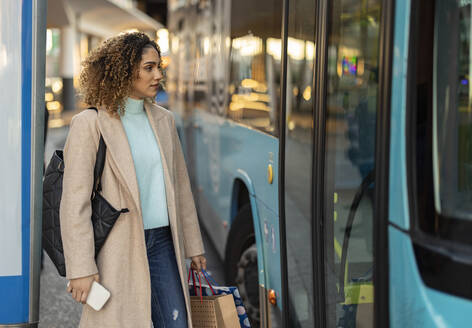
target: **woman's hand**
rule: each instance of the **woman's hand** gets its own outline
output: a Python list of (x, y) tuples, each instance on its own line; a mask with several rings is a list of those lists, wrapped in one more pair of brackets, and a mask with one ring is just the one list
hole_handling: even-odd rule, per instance
[(66, 290), (71, 293), (73, 298), (78, 302), (85, 304), (91, 287), (94, 280), (99, 282), (99, 273), (93, 275), (70, 280), (70, 283)]
[(206, 259), (203, 255), (199, 255), (191, 258), (192, 262), (191, 263), (191, 269), (196, 270), (200, 272), (202, 268), (203, 269), (206, 270), (207, 268), (206, 263)]

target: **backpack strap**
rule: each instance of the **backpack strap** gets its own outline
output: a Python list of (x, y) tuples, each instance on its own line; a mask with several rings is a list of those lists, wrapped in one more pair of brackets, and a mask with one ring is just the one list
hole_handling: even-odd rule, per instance
[[(94, 170), (94, 189), (92, 195), (92, 199), (95, 192), (100, 192), (101, 190), (101, 177), (104, 167), (106, 155), (106, 145), (102, 136), (103, 135), (100, 135), (98, 151), (97, 152), (95, 165)], [(95, 110), (97, 113), (98, 116), (98, 109), (95, 107), (90, 107), (89, 110)]]

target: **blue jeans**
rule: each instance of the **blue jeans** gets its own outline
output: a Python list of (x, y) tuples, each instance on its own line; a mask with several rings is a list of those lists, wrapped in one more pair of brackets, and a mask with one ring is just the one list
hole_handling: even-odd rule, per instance
[(163, 327), (170, 328), (187, 328), (187, 312), (174, 249), (170, 228), (168, 227), (163, 227), (145, 230), (145, 236), (148, 260), (149, 264), (151, 281), (151, 307), (153, 324), (155, 328), (159, 328)]

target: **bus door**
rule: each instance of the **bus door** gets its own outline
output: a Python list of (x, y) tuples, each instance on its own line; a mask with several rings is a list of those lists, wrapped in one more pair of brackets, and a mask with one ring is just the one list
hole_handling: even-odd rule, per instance
[[(288, 15), (287, 66), (286, 72), (287, 84), (285, 111), (286, 118), (284, 203), (285, 207), (286, 268), (285, 324), (289, 327), (374, 327), (374, 264), (376, 220), (385, 220), (374, 215), (378, 179), (376, 170), (386, 164), (377, 160), (379, 113), (385, 108), (379, 102), (381, 59), (382, 0), (333, 1), (317, 2), (306, 0), (291, 0)], [(305, 60), (299, 61), (290, 42), (305, 42)], [(316, 58), (308, 58), (310, 42), (314, 43)], [(319, 19), (312, 26), (313, 16)]]
[(312, 236), (313, 224), (311, 212), (312, 194), (313, 150), (313, 83), (315, 59), (315, 25), (313, 19), (315, 15), (315, 0), (291, 0), (289, 8), (288, 40), (287, 53), (285, 118), (286, 122), (285, 135), (285, 151), (279, 152), (284, 158), (285, 174), (284, 183), (281, 187), (284, 192), (287, 271), (287, 282), (289, 306), (283, 310), (290, 315), (287, 327), (314, 327), (313, 299), (313, 261)]

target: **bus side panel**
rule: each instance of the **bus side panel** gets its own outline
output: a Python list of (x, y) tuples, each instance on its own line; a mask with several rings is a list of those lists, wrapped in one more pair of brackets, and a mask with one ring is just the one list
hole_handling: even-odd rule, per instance
[(412, 243), (409, 235), (393, 227), (389, 227), (390, 273), (390, 320), (391, 328), (420, 327), (466, 327), (470, 325), (470, 319), (467, 314), (472, 312), (472, 302), (464, 299), (443, 293), (432, 289), (425, 286), (420, 276), (416, 262)]
[[(231, 205), (234, 181), (237, 177), (248, 183), (247, 187), (250, 193), (274, 212), (278, 214), (278, 188), (277, 171), (278, 142), (276, 138), (234, 122), (200, 110), (194, 110), (192, 118), (201, 135), (196, 138), (196, 146), (197, 156), (201, 159), (196, 168), (198, 184), (198, 192), (212, 207), (219, 219), (217, 224), (230, 226), (234, 218), (231, 212)], [(267, 177), (268, 165), (272, 165), (273, 175), (272, 185), (268, 182)]]
[[(258, 252), (259, 284), (263, 285), (267, 290), (273, 289), (277, 292), (279, 306), (281, 306), (280, 295), (281, 290), (280, 281), (280, 254), (278, 212), (278, 139), (245, 126), (200, 110), (194, 110), (192, 116), (201, 136), (197, 137), (197, 154), (200, 158), (200, 164), (197, 164), (196, 172), (198, 183), (197, 189), (201, 220), (207, 229), (210, 236), (214, 241), (216, 245), (227, 245), (227, 233), (234, 221), (233, 204), (233, 188), (236, 179), (242, 180), (247, 188), (250, 196)], [(268, 183), (268, 165), (271, 165), (273, 174), (272, 183)], [(220, 246), (219, 252), (225, 249)]]
[[(254, 231), (256, 243), (257, 250), (258, 266), (258, 277), (260, 285), (265, 285), (266, 283), (264, 267), (265, 260), (264, 256), (263, 239), (263, 233), (260, 226), (259, 222), (261, 222), (260, 215), (258, 208), (258, 204), (255, 195), (254, 190), (254, 186), (250, 178), (247, 173), (242, 170), (238, 170), (236, 174), (235, 185), (237, 179), (241, 180), (244, 185), (247, 189), (249, 194), (250, 203), (254, 226)], [(232, 204), (231, 208), (237, 207), (237, 204), (235, 204), (238, 200), (234, 197), (234, 193), (232, 199), (233, 204)], [(231, 213), (232, 222), (237, 213)]]
[(2, 201), (1, 218), (2, 226), (0, 236), (0, 324), (7, 324), (28, 322), (29, 311), (30, 249), (30, 213), (31, 129), (31, 99), (32, 67), (32, 13), (33, 7), (32, 0), (25, 0), (21, 2), (13, 1), (1, 2), (0, 6), (2, 38), (0, 44), (0, 82), (1, 86), (0, 99), (5, 112), (2, 113), (2, 163), (2, 178), (3, 186), (0, 190), (0, 197)]
[(259, 201), (257, 201), (259, 216), (259, 224), (263, 235), (262, 238), (262, 243), (258, 243), (258, 248), (262, 248), (263, 258), (263, 263), (259, 263), (260, 276), (263, 270), (264, 279), (265, 283), (261, 282), (260, 278), (259, 283), (264, 286), (268, 292), (271, 288), (276, 292), (277, 300), (277, 305), (281, 311), (282, 307), (281, 290), (280, 256), (279, 227), (278, 215), (272, 211)]

